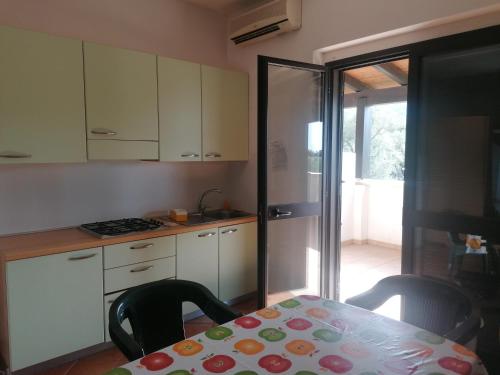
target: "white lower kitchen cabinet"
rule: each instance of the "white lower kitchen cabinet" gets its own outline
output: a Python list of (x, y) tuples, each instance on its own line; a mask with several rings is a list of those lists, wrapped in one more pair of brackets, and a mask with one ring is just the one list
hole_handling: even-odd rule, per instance
[[(210, 229), (187, 233), (177, 235), (177, 279), (195, 281), (205, 286), (218, 298), (218, 277), (218, 228)], [(186, 303), (183, 308), (183, 314), (187, 314), (197, 310), (194, 304)]]
[(103, 299), (103, 265), (101, 248), (88, 249), (7, 262), (6, 269), (8, 320), (11, 370), (16, 370), (104, 342)]
[[(109, 311), (112, 304), (121, 294), (125, 293), (125, 291), (121, 291), (116, 293), (110, 294), (104, 296), (104, 320), (105, 324), (104, 328), (105, 332), (105, 341), (110, 343), (111, 339), (109, 332)], [(132, 334), (132, 329), (128, 319), (125, 319), (122, 323), (122, 327), (127, 333)]]
[(219, 300), (226, 301), (257, 291), (257, 226), (255, 222), (223, 227), (219, 227)]

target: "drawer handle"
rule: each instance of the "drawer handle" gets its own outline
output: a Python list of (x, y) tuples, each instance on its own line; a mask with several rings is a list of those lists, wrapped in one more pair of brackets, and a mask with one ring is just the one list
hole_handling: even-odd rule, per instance
[(92, 129), (91, 132), (92, 134), (101, 135), (117, 135), (117, 132), (109, 129), (101, 128), (95, 128), (97, 129)]
[(114, 299), (112, 300), (108, 300), (107, 302), (108, 304), (112, 304), (115, 300)]
[(30, 154), (12, 151), (4, 151), (6, 152), (1, 152), (0, 155), (1, 158), (17, 159), (26, 158), (30, 158), (33, 156)]
[(145, 266), (134, 268), (129, 271), (133, 273), (146, 271), (151, 269), (155, 266), (154, 265), (150, 265), (149, 266)]
[(198, 234), (198, 237), (202, 238), (207, 237), (215, 236), (217, 234), (214, 232), (208, 232), (206, 233)]
[(185, 153), (181, 154), (181, 157), (186, 158), (196, 158), (200, 156), (199, 154), (195, 153)]
[(93, 254), (89, 254), (78, 256), (76, 256), (68, 258), (69, 261), (75, 261), (87, 259), (94, 257), (98, 254), (94, 253)]
[(154, 246), (154, 244), (152, 243), (146, 243), (144, 244), (140, 244), (131, 246), (130, 249), (134, 250), (150, 248)]
[(233, 229), (228, 229), (221, 232), (223, 234), (229, 234), (237, 232), (238, 229), (236, 228), (231, 228)]
[(205, 157), (212, 158), (218, 158), (222, 156), (220, 153), (214, 152), (210, 152), (212, 153), (207, 153), (206, 152)]

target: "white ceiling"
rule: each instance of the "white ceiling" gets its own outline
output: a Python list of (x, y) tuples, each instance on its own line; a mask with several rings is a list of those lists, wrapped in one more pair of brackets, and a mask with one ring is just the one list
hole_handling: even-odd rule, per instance
[(226, 15), (232, 14), (252, 7), (259, 4), (270, 0), (185, 0), (200, 7), (206, 8), (217, 12)]

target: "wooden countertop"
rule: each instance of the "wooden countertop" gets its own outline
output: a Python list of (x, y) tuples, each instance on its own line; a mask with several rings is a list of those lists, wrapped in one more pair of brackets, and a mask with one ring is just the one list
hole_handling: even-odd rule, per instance
[(257, 221), (257, 217), (254, 215), (247, 217), (223, 220), (200, 225), (188, 226), (179, 225), (174, 227), (166, 227), (158, 230), (102, 239), (95, 237), (76, 228), (61, 229), (25, 234), (0, 236), (0, 259), (4, 262), (72, 251), (119, 243), (142, 240), (150, 238), (166, 236), (239, 224)]

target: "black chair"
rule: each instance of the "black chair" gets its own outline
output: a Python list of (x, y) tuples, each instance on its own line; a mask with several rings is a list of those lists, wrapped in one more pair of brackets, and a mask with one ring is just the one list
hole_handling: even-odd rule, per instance
[(477, 336), (480, 325), (480, 315), (478, 307), (466, 293), (456, 285), (437, 279), (412, 275), (399, 275), (387, 277), (381, 280), (371, 289), (357, 296), (347, 299), (346, 303), (373, 311), (394, 295), (401, 295), (404, 308), (404, 321), (437, 334), (464, 345)]
[[(112, 340), (125, 356), (131, 361), (185, 339), (184, 327), (182, 313), (182, 302), (191, 302), (197, 305), (207, 316), (218, 324), (222, 324), (235, 319), (242, 315), (231, 310), (227, 305), (220, 301), (204, 286), (195, 282), (180, 280), (162, 280), (132, 288), (118, 297), (111, 306), (109, 313), (109, 332)], [(134, 335), (129, 335), (120, 325), (128, 317)]]

